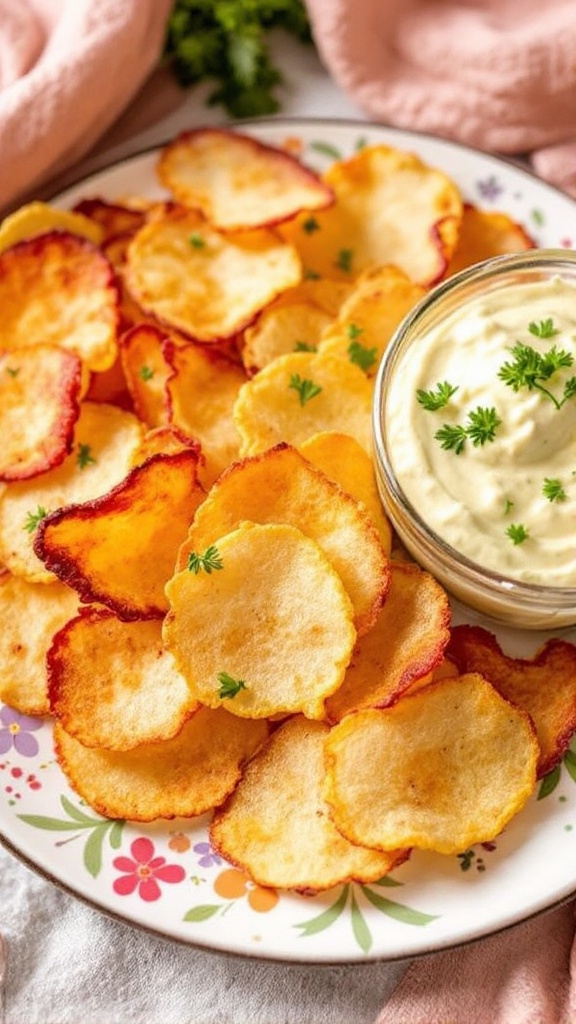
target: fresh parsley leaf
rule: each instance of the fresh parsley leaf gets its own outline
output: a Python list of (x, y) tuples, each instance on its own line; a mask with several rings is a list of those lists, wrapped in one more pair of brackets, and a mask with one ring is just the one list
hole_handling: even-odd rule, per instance
[(369, 348), (360, 344), (358, 341), (351, 341), (347, 350), (350, 361), (358, 366), (366, 372), (373, 366), (377, 358), (377, 347)]
[(320, 274), (319, 274), (311, 268), (305, 268), (303, 274), (304, 280), (320, 280)]
[(468, 437), (474, 446), (483, 446), (486, 442), (494, 440), (496, 431), (501, 421), (493, 407), (480, 407), (468, 413), (468, 423), (464, 425), (454, 425), (444, 424), (434, 435), (435, 439), (439, 441), (443, 450), (452, 450), (457, 454), (461, 453)]
[(302, 228), (305, 233), (310, 234), (314, 233), (316, 231), (320, 230), (320, 225), (316, 218), (310, 215), (302, 224)]
[(189, 242), (192, 247), (196, 249), (200, 249), (204, 248), (206, 244), (205, 240), (200, 233), (196, 232), (192, 232), (189, 237)]
[(208, 574), (223, 568), (223, 563), (216, 545), (211, 545), (205, 550), (203, 554), (192, 552), (188, 554), (187, 569), (197, 575), (202, 569)]
[(80, 469), (84, 469), (90, 464), (95, 464), (96, 460), (91, 453), (91, 445), (80, 443), (78, 445), (78, 451), (76, 459), (76, 462)]
[(13, 378), (17, 377), (20, 371), (20, 367), (13, 368), (11, 367), (6, 367), (6, 373)]
[[(553, 403), (559, 411), (565, 402), (576, 394), (576, 378), (572, 377), (565, 384), (560, 400), (543, 384), (552, 378), (559, 370), (571, 367), (574, 361), (572, 354), (564, 349), (559, 349), (554, 345), (546, 353), (540, 353), (531, 346), (518, 342), (510, 350), (514, 360), (505, 362), (498, 372), (498, 377), (516, 392), (523, 388), (539, 391)], [(554, 328), (541, 328), (549, 330), (556, 333)], [(538, 327), (534, 323), (530, 327)]]
[(342, 154), (334, 145), (320, 140), (310, 142), (310, 148), (315, 151), (334, 160), (338, 160), (342, 159)]
[(311, 379), (304, 379), (298, 374), (292, 374), (290, 379), (289, 388), (298, 391), (301, 406), (303, 406), (310, 400), (316, 396), (322, 391), (322, 387), (316, 384)]
[(349, 323), (346, 329), (346, 332), (350, 340), (354, 340), (364, 333), (364, 328), (360, 328), (354, 323)]
[(435, 389), (426, 390), (418, 389), (416, 396), (419, 403), (426, 411), (436, 411), (446, 406), (451, 398), (458, 390), (458, 386), (453, 386), (447, 380), (436, 384)]
[(294, 352), (317, 352), (317, 346), (311, 344), (303, 341), (297, 341), (294, 347)]
[(220, 687), (218, 695), (220, 699), (229, 699), (233, 698), (242, 690), (247, 689), (246, 684), (243, 680), (236, 680), (226, 672), (220, 672), (217, 677)]
[(515, 546), (523, 543), (529, 538), (529, 533), (522, 524), (512, 524), (505, 530), (506, 534), (512, 541)]
[(354, 253), (353, 249), (341, 249), (338, 254), (334, 266), (346, 273), (350, 273), (352, 268), (352, 264)]
[(139, 376), (143, 381), (147, 381), (151, 380), (154, 376), (155, 371), (150, 367), (144, 364), (139, 371)]
[(543, 495), (551, 502), (561, 502), (566, 500), (567, 496), (563, 486), (560, 480), (556, 478), (545, 478), (542, 489)]
[(549, 338), (554, 336), (559, 333), (558, 329), (554, 327), (553, 318), (548, 318), (537, 322), (531, 322), (528, 328), (529, 332), (533, 335), (540, 338)]
[(28, 512), (26, 520), (23, 527), (28, 533), (34, 533), (39, 523), (49, 514), (47, 509), (42, 506), (38, 505), (36, 512)]
[(467, 438), (467, 431), (463, 426), (445, 424), (433, 435), (440, 443), (443, 450), (453, 450), (457, 455), (461, 453), (465, 445)]
[(504, 515), (508, 515), (514, 506), (514, 502), (509, 499), (505, 499)]

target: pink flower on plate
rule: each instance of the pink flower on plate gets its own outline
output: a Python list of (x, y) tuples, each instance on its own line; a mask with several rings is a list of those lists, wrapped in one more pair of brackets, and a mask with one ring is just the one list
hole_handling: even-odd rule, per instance
[(113, 882), (113, 889), (119, 895), (130, 895), (137, 890), (140, 898), (147, 902), (153, 902), (160, 898), (161, 890), (158, 882), (177, 883), (182, 881), (185, 877), (185, 871), (180, 865), (166, 864), (166, 858), (159, 856), (154, 856), (155, 849), (152, 841), (144, 836), (133, 841), (130, 848), (132, 857), (120, 856), (114, 859), (113, 866), (123, 874)]

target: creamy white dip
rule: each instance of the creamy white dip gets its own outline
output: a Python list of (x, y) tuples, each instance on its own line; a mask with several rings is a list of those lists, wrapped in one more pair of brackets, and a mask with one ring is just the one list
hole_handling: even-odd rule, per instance
[[(550, 586), (576, 586), (576, 396), (566, 400), (560, 409), (539, 390), (513, 389), (498, 377), (503, 364), (515, 361), (511, 350), (518, 342), (544, 354), (554, 346), (571, 354), (575, 363), (556, 372), (544, 384), (560, 402), (566, 382), (576, 375), (576, 285), (558, 276), (536, 283), (513, 285), (470, 301), (418, 339), (398, 361), (390, 385), (385, 426), (392, 467), (407, 498), (426, 523), (452, 547), (480, 565), (518, 580)], [(445, 426), (468, 426), (470, 413), (480, 408), (494, 408), (500, 421), (493, 439), (475, 447), (468, 435), (460, 453), (443, 449), (435, 433)], [(417, 399), (417, 391), (434, 392), (442, 381), (457, 389), (443, 408), (430, 412)], [(550, 337), (533, 336), (528, 326), (552, 320), (554, 332)]]

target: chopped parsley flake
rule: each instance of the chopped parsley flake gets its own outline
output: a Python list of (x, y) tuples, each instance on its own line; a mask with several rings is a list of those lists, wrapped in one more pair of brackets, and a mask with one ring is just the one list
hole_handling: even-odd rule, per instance
[(311, 234), (316, 231), (320, 230), (320, 224), (315, 217), (311, 216), (302, 223), (302, 228), (307, 234)]
[(561, 502), (566, 500), (567, 495), (559, 479), (555, 478), (545, 478), (543, 483), (542, 492), (547, 499), (551, 502)]
[(346, 332), (350, 340), (354, 340), (364, 333), (364, 328), (360, 328), (354, 323), (350, 323), (347, 327)]
[(189, 237), (189, 242), (192, 247), (196, 249), (200, 249), (204, 248), (206, 244), (205, 240), (202, 235), (197, 232), (193, 232)]
[(350, 361), (359, 366), (362, 370), (367, 371), (373, 366), (377, 358), (377, 347), (369, 348), (356, 341), (351, 341), (347, 350)]
[(139, 371), (139, 376), (143, 381), (147, 381), (151, 380), (154, 376), (155, 371), (150, 367), (144, 364)]
[(447, 380), (436, 384), (434, 389), (427, 390), (418, 389), (416, 396), (419, 403), (426, 411), (436, 411), (446, 406), (451, 398), (458, 390), (458, 386), (453, 386)]
[(76, 461), (80, 469), (84, 469), (90, 464), (95, 464), (96, 460), (91, 453), (91, 445), (80, 443), (78, 445), (78, 451)]
[(223, 562), (216, 546), (211, 545), (202, 554), (195, 552), (191, 552), (188, 556), (187, 569), (197, 575), (202, 569), (208, 574), (223, 568)]
[(351, 273), (353, 257), (354, 253), (352, 249), (341, 249), (339, 252), (335, 262), (336, 267), (346, 273)]
[(14, 378), (18, 375), (20, 371), (20, 367), (13, 368), (11, 367), (6, 367), (6, 373), (13, 378)]
[(217, 677), (220, 687), (218, 695), (220, 699), (229, 699), (233, 698), (242, 690), (247, 689), (246, 684), (243, 680), (236, 680), (226, 672), (220, 672)]
[(301, 406), (303, 406), (310, 400), (319, 394), (322, 390), (321, 386), (317, 385), (311, 379), (302, 379), (299, 374), (292, 374), (290, 379), (289, 388), (298, 391)]
[(49, 514), (47, 509), (39, 505), (35, 513), (29, 512), (27, 513), (27, 517), (23, 527), (28, 533), (34, 533), (39, 523)]
[(529, 533), (522, 524), (512, 524), (506, 529), (506, 534), (512, 541), (514, 545), (519, 545), (526, 541), (529, 537)]

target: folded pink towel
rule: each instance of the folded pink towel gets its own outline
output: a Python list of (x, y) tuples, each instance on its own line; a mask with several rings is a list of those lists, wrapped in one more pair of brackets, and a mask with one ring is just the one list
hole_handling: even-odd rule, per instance
[(403, 0), (307, 0), (316, 43), (329, 72), (370, 117), (395, 126), (442, 135), (485, 150), (511, 154), (534, 152), (535, 171), (576, 195), (576, 4), (570, 0)]
[(28, 189), (78, 160), (125, 108), (160, 57), (171, 0), (18, 0), (0, 0), (0, 208), (11, 203)]

